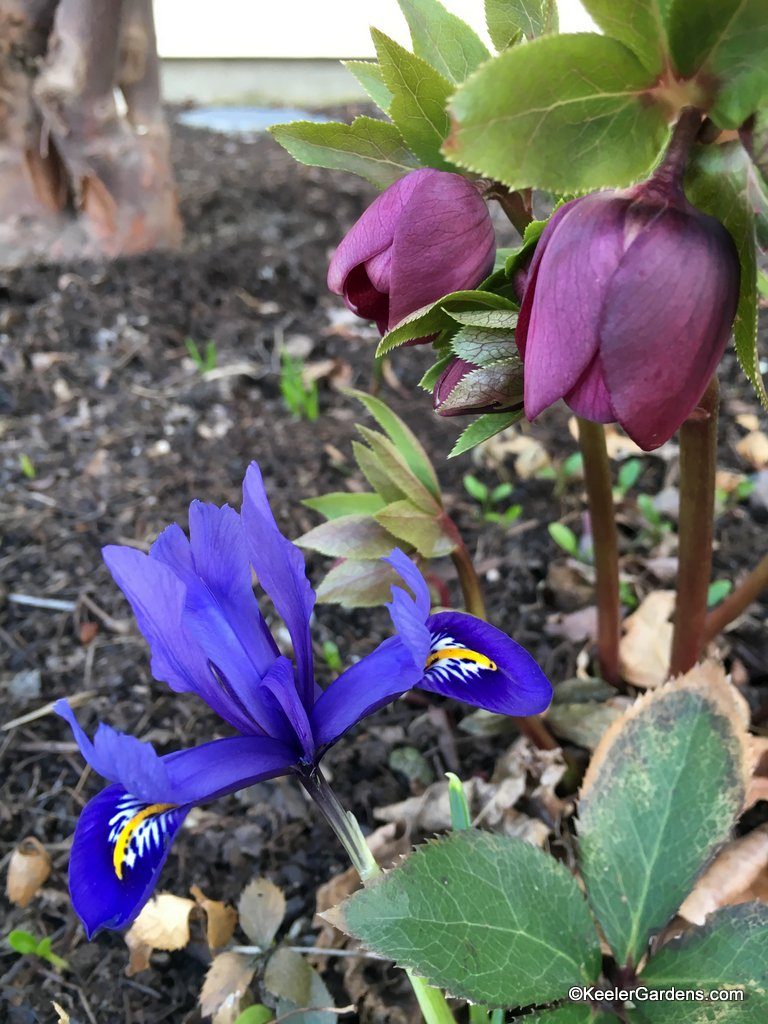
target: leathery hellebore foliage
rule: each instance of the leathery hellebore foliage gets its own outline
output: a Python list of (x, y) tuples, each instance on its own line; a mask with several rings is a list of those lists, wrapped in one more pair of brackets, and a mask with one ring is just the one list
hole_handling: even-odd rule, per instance
[[(258, 466), (254, 462), (245, 476), (242, 511), (193, 501), (189, 514), (189, 540), (178, 524), (167, 527), (146, 555), (131, 547), (105, 547), (104, 560), (132, 606), (140, 629), (151, 647), (153, 675), (177, 692), (192, 692), (204, 700), (237, 734), (160, 757), (151, 745), (101, 724), (91, 742), (63, 699), (55, 708), (70, 724), (86, 761), (111, 784), (89, 802), (79, 818), (70, 859), (70, 888), (74, 906), (91, 937), (101, 928), (121, 928), (131, 921), (151, 895), (172, 843), (191, 807), (259, 781), (293, 773), (327, 811), (327, 789), (317, 767), (325, 751), (362, 718), (415, 687), (507, 715), (531, 715), (548, 707), (552, 687), (530, 655), (500, 630), (472, 616), (454, 612), (431, 613), (428, 587), (414, 564), (397, 549), (388, 558), (407, 588), (393, 587), (389, 610), (396, 633), (339, 676), (324, 692), (315, 684), (310, 624), (315, 595), (306, 577), (302, 553), (280, 533), (269, 506)], [(291, 635), (294, 659), (281, 655), (261, 613), (251, 585), (251, 566)]]

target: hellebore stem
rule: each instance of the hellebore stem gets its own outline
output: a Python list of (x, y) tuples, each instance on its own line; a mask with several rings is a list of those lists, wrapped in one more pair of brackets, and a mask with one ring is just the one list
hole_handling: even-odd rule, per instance
[[(321, 812), (343, 846), (364, 886), (382, 873), (371, 852), (355, 817), (344, 809), (319, 767), (308, 772), (299, 774), (300, 781)], [(428, 985), (424, 980), (414, 975), (410, 970), (406, 971), (426, 1024), (457, 1024), (442, 992)]]
[(751, 603), (756, 600), (762, 591), (768, 587), (768, 555), (766, 555), (741, 583), (720, 605), (707, 615), (705, 620), (703, 644), (708, 644), (730, 623), (744, 612)]
[(533, 220), (531, 204), (531, 189), (526, 189), (519, 191), (511, 191), (504, 185), (500, 183), (493, 183), (486, 196), (496, 199), (510, 222), (522, 238), (527, 227)]
[(596, 573), (596, 600), (598, 616), (598, 660), (602, 678), (623, 691), (619, 657), (620, 610), (618, 550), (618, 536), (613, 498), (610, 463), (607, 451), (604, 426), (578, 417), (579, 444), (583, 459), (585, 481), (593, 540), (594, 561)]
[[(487, 616), (481, 584), (468, 550), (455, 524), (451, 523), (456, 546), (451, 556), (457, 570), (466, 612), (487, 621)], [(511, 716), (521, 734), (527, 737), (537, 748), (545, 750), (557, 749), (559, 745), (549, 732), (542, 720), (536, 716), (526, 717)]]
[(715, 375), (710, 382), (698, 406), (680, 428), (680, 508), (675, 620), (670, 669), (672, 677), (686, 672), (696, 664), (704, 647), (707, 616), (707, 600), (711, 574), (717, 440), (718, 400), (718, 382)]
[(653, 191), (656, 185), (665, 193), (672, 189), (682, 189), (685, 172), (687, 167), (690, 150), (698, 135), (702, 122), (701, 112), (693, 107), (687, 107), (682, 110), (673, 130), (666, 152), (660, 165), (645, 184), (641, 186), (643, 192)]

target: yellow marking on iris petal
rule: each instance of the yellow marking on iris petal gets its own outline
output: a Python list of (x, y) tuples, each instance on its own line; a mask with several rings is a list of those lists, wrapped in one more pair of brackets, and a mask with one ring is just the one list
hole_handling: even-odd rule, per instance
[(473, 662), (488, 670), (496, 671), (498, 666), (490, 659), (486, 656), (470, 649), (457, 647), (453, 648), (446, 648), (437, 650), (431, 653), (427, 659), (425, 669), (429, 669), (440, 660), (455, 659)]
[(118, 835), (113, 852), (113, 866), (118, 879), (122, 881), (124, 862), (130, 841), (139, 826), (147, 819), (172, 809), (177, 805), (160, 803), (146, 806), (129, 819)]

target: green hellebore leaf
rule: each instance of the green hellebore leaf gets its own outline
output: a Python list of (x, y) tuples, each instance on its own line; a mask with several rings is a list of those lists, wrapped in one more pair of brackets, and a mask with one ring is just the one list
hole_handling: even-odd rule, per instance
[(392, 98), (392, 94), (386, 85), (379, 64), (375, 61), (346, 60), (340, 63), (356, 77), (373, 101), (384, 113), (388, 113)]
[(389, 504), (375, 515), (375, 520), (399, 541), (403, 541), (415, 548), (418, 553), (426, 558), (438, 558), (450, 554), (456, 547), (456, 540), (447, 535), (439, 518), (415, 507), (411, 502), (404, 500)]
[(700, 1021), (747, 1024), (763, 1024), (768, 1017), (768, 906), (762, 903), (747, 903), (723, 908), (711, 914), (703, 926), (664, 946), (652, 957), (641, 975), (640, 983), (651, 989), (679, 989), (712, 990), (730, 988), (743, 990), (744, 1001), (714, 1002), (704, 1007), (699, 1003), (645, 1002), (637, 1005), (637, 1018), (645, 1024), (690, 1024)]
[(441, 506), (430, 491), (424, 485), (412, 470), (396, 445), (386, 437), (364, 426), (357, 424), (357, 430), (369, 446), (380, 467), (390, 481), (402, 494), (406, 498), (423, 511), (435, 516), (441, 512)]
[(518, 312), (503, 310), (483, 310), (455, 311), (445, 310), (452, 319), (463, 325), (480, 328), (513, 332), (517, 324)]
[(332, 492), (313, 498), (303, 499), (302, 504), (316, 511), (329, 520), (352, 514), (363, 515), (373, 515), (384, 507), (384, 502), (379, 495), (368, 492)]
[(669, 12), (669, 40), (675, 66), (684, 77), (697, 76), (705, 87), (716, 87), (714, 102), (708, 113), (719, 127), (736, 129), (762, 104), (768, 94), (768, 19), (764, 0), (673, 0)]
[(437, 500), (441, 502), (441, 490), (435, 470), (424, 448), (412, 430), (381, 399), (355, 389), (345, 389), (344, 393), (352, 396), (362, 403), (366, 409), (388, 436), (399, 452), (405, 459), (410, 469)]
[(463, 408), (484, 408), (489, 406), (506, 407), (523, 403), (523, 366), (515, 348), (510, 358), (506, 358), (482, 365), (466, 374), (458, 383), (440, 405), (440, 409), (446, 411)]
[(498, 413), (485, 413), (472, 422), (461, 434), (454, 445), (448, 457), (453, 458), (468, 451), (502, 431), (520, 420), (523, 416), (523, 410), (517, 410)]
[(636, 54), (645, 67), (654, 74), (660, 73), (668, 61), (667, 19), (673, 0), (582, 0), (584, 7), (605, 34), (623, 43)]
[[(393, 569), (385, 562), (378, 560), (362, 560), (356, 561), (346, 560), (330, 569), (316, 590), (318, 603), (336, 604), (349, 609), (365, 607), (379, 607), (391, 598), (391, 586), (397, 582), (397, 577)], [(393, 536), (390, 545), (390, 550), (398, 545)]]
[[(467, 326), (458, 331), (451, 340), (451, 347), (456, 356), (484, 368), (498, 362), (509, 364), (518, 379), (517, 383), (518, 391), (522, 384), (522, 365), (513, 333), (503, 331)], [(457, 385), (460, 389), (464, 381)]]
[(300, 546), (331, 557), (355, 560), (380, 558), (389, 553), (393, 547), (391, 535), (369, 515), (351, 514), (340, 516), (315, 527), (297, 539), (296, 543)]
[(544, 37), (506, 51), (485, 65), (455, 93), (448, 107), (455, 123), (442, 152), (464, 168), (497, 179), (511, 188), (534, 187), (557, 192), (586, 191), (604, 186), (623, 186), (646, 175), (657, 159), (669, 135), (665, 112), (653, 102), (648, 91), (655, 83), (633, 53), (617, 40), (591, 33)]
[(486, 308), (517, 311), (517, 305), (509, 299), (493, 292), (474, 289), (453, 292), (411, 314), (384, 335), (377, 349), (376, 356), (381, 357), (407, 341), (437, 333), (447, 327), (455, 328), (455, 321), (450, 314), (453, 310)]
[(447, 367), (455, 358), (453, 352), (450, 350), (447, 354), (441, 355), (438, 359), (424, 374), (419, 383), (419, 387), (428, 392), (432, 393), (439, 378)]
[(485, 15), (489, 34), (496, 48), (500, 51), (512, 46), (521, 33), (529, 40), (548, 33), (556, 33), (558, 29), (558, 15), (555, 0), (485, 0)]
[(758, 315), (757, 306), (757, 275), (754, 215), (750, 199), (751, 163), (746, 152), (738, 142), (721, 145), (700, 146), (695, 149), (686, 180), (686, 192), (691, 202), (700, 209), (720, 220), (731, 234), (738, 252), (741, 266), (740, 292), (733, 333), (737, 357), (763, 406), (768, 409), (768, 394), (760, 371), (757, 338)]
[(491, 56), (487, 48), (477, 35), (464, 21), (448, 11), (438, 0), (398, 0), (398, 4), (409, 26), (414, 52), (446, 78), (455, 82), (461, 82), (484, 61)]
[(440, 169), (456, 170), (442, 155), (440, 149), (449, 132), (449, 121), (446, 109), (447, 102), (453, 90), (453, 85), (430, 65), (376, 29), (371, 32), (376, 49), (383, 78), (393, 97), (388, 112), (410, 149), (427, 165)]
[(590, 902), (607, 940), (620, 964), (637, 964), (646, 951), (649, 935), (660, 930), (674, 914), (715, 849), (726, 839), (744, 800), (745, 761), (743, 729), (729, 684), (703, 666), (689, 675), (639, 699), (628, 713), (619, 729), (607, 735), (598, 747), (584, 781), (579, 806), (580, 865)]
[(405, 174), (420, 166), (418, 159), (407, 147), (395, 125), (387, 121), (361, 116), (348, 125), (340, 122), (319, 123), (297, 121), (272, 127), (269, 132), (299, 162), (313, 166), (346, 171), (362, 176), (383, 190)]
[(386, 956), (453, 995), (491, 1006), (509, 1007), (564, 998), (571, 986), (595, 981), (601, 965), (599, 941), (585, 901), (572, 875), (549, 855), (521, 840), (465, 829), (419, 847), (408, 859), (384, 875), (380, 882), (353, 895), (340, 906), (343, 927), (370, 948)]

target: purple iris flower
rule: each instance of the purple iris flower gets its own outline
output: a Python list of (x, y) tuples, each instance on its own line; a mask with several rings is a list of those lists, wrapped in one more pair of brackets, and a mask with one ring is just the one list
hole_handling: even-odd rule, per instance
[(385, 333), (412, 313), (454, 291), (474, 288), (492, 270), (495, 253), (495, 235), (487, 207), (476, 187), (459, 174), (424, 168), (405, 175), (388, 188), (369, 206), (343, 239), (332, 258), (328, 274), (328, 288), (343, 297), (348, 308), (364, 319), (375, 321), (381, 333)]
[[(309, 621), (315, 601), (300, 550), (280, 533), (269, 506), (259, 468), (254, 462), (246, 472), (242, 512), (193, 501), (189, 514), (189, 539), (177, 524), (164, 530), (147, 555), (131, 547), (105, 547), (105, 562), (130, 603), (150, 648), (152, 674), (178, 692), (194, 692), (238, 734), (161, 756), (149, 744), (100, 724), (91, 742), (64, 699), (55, 710), (68, 721), (88, 765), (111, 783), (86, 805), (76, 827), (70, 861), (70, 888), (73, 904), (90, 938), (101, 928), (119, 929), (133, 920), (152, 893), (174, 838), (191, 807), (269, 778), (290, 774), (310, 779), (325, 751), (356, 723), (414, 686), (501, 713), (526, 716), (543, 711), (550, 703), (551, 685), (530, 655), (500, 630), (467, 614), (446, 612), (430, 615), (429, 589), (415, 565), (398, 549), (388, 559), (410, 591), (394, 586), (389, 610), (396, 633), (343, 673), (323, 692), (315, 683)], [(260, 611), (252, 586), (251, 566), (291, 635), (294, 660), (281, 655)]]

